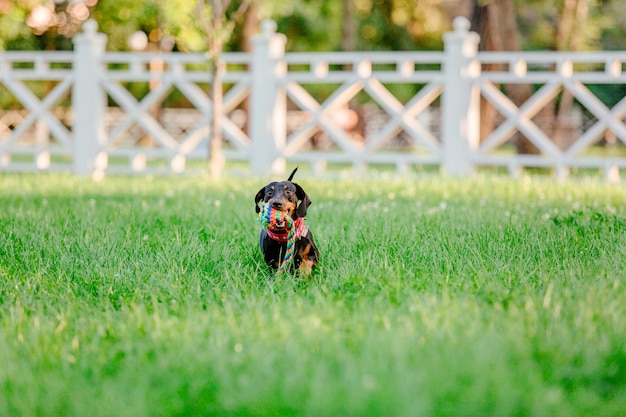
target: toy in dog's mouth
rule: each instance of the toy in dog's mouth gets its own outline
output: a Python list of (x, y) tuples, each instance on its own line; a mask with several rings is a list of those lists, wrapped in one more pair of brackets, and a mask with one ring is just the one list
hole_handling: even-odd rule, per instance
[(291, 230), (294, 226), (294, 221), (287, 210), (279, 210), (273, 207), (268, 203), (264, 203), (259, 214), (259, 221), (264, 224), (265, 227), (274, 232), (278, 232), (283, 233)]
[(283, 232), (287, 230), (286, 224), (283, 220), (282, 222), (278, 222), (269, 228), (273, 231), (278, 232)]
[[(279, 220), (277, 218), (276, 221), (269, 228), (273, 231), (285, 232), (288, 228), (288, 226), (284, 216), (280, 216), (283, 218)], [(286, 215), (288, 215), (288, 213), (284, 212), (282, 212)]]

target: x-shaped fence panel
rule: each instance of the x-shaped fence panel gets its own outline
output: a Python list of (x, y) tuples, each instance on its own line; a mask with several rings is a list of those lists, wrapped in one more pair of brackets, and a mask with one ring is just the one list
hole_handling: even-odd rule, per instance
[[(626, 60), (626, 53), (547, 53), (543, 52), (499, 53), (481, 52), (475, 58), (486, 68), (472, 80), (481, 95), (498, 113), (500, 120), (480, 144), (472, 157), (477, 165), (503, 165), (515, 172), (526, 166), (553, 167), (557, 175), (566, 174), (569, 168), (597, 168), (603, 170), (608, 178), (616, 175), (617, 170), (626, 166), (626, 98), (621, 97), (611, 106), (602, 101), (590, 86), (613, 84), (620, 86), (626, 84), (626, 76), (623, 64)], [(587, 121), (578, 121), (578, 129), (567, 131), (568, 137), (565, 143), (555, 143), (555, 137), (564, 133), (556, 131), (563, 118), (571, 117), (573, 110), (578, 110)], [(524, 102), (518, 105), (503, 91), (503, 87), (516, 84), (527, 84), (534, 91)], [(531, 154), (519, 152), (512, 156), (502, 150), (523, 139), (531, 143), (539, 152)], [(611, 156), (595, 156), (606, 148), (595, 146), (611, 137), (616, 139)], [(559, 115), (558, 108), (568, 95), (573, 107), (569, 114)], [(552, 119), (552, 125), (542, 124), (539, 115), (547, 110)]]
[(566, 88), (573, 94), (580, 103), (584, 106), (597, 118), (597, 122), (582, 135), (578, 139), (572, 146), (568, 148), (565, 154), (569, 157), (574, 157), (580, 154), (587, 148), (597, 142), (607, 130), (611, 130), (622, 143), (626, 144), (626, 125), (624, 122), (626, 118), (626, 97), (621, 99), (613, 108), (609, 108), (598, 99), (585, 85), (580, 82), (574, 81), (567, 81), (565, 84)]
[[(107, 130), (105, 150), (108, 156), (129, 158), (133, 170), (145, 170), (148, 157), (158, 162), (171, 161), (171, 168), (175, 171), (183, 170), (186, 159), (207, 160), (209, 141), (213, 139), (210, 127), (213, 121), (212, 102), (208, 94), (212, 80), (205, 56), (186, 54), (141, 54), (132, 56), (117, 54), (106, 59), (107, 69), (103, 75), (102, 86), (109, 98), (124, 111), (124, 116)], [(248, 62), (247, 54), (224, 54), (227, 65), (239, 65), (240, 69), (230, 69), (224, 81), (227, 86), (222, 105), (221, 132), (227, 144), (224, 153), (231, 159), (246, 159), (250, 150), (250, 140), (242, 125), (236, 123), (229, 115), (243, 107), (250, 93), (250, 82), (248, 73), (244, 69)], [(172, 133), (158, 117), (164, 102), (172, 97), (183, 105), (188, 115), (190, 111), (195, 114), (193, 126)], [(148, 85), (149, 91), (142, 97), (132, 90), (137, 85), (144, 88)], [(141, 141), (137, 140), (137, 130), (143, 133)]]
[[(412, 165), (440, 164), (440, 139), (429, 122), (438, 111), (437, 101), (442, 93), (441, 68), (442, 55), (438, 53), (397, 53), (393, 54), (341, 53), (310, 54), (288, 53), (283, 57), (288, 70), (285, 75), (283, 85), (290, 103), (290, 112), (303, 112), (302, 121), (290, 131), (281, 155), (290, 160), (310, 162), (315, 169), (323, 168), (327, 162), (352, 165), (360, 169), (370, 163), (382, 163), (395, 164), (400, 170)], [(352, 117), (352, 123), (346, 123), (346, 113)], [(362, 109), (373, 109), (368, 116)]]
[(3, 93), (4, 108), (0, 117), (0, 167), (9, 170), (55, 169), (66, 169), (72, 157), (73, 135), (67, 123), (67, 118), (60, 119), (59, 113), (68, 116), (67, 106), (61, 107), (60, 103), (70, 97), (74, 79), (74, 75), (71, 68), (73, 58), (71, 53), (31, 52), (8, 52), (0, 55), (0, 89)]
[(493, 84), (484, 80), (480, 85), (480, 90), (482, 94), (505, 118), (504, 122), (499, 125), (481, 144), (478, 153), (483, 155), (503, 144), (517, 131), (525, 135), (525, 137), (547, 156), (554, 158), (560, 157), (562, 153), (551, 140), (531, 119), (557, 96), (561, 86), (557, 83), (550, 83), (543, 86), (524, 103), (519, 108), (499, 89)]

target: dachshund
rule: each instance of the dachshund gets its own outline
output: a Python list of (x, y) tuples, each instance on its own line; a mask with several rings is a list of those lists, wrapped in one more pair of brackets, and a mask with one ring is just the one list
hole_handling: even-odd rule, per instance
[[(297, 272), (309, 277), (314, 267), (318, 264), (319, 252), (314, 240), (313, 235), (304, 221), (308, 208), (311, 204), (311, 200), (301, 186), (291, 181), (298, 168), (295, 168), (286, 181), (278, 182), (271, 182), (259, 190), (255, 197), (255, 209), (258, 214), (261, 209), (258, 205), (261, 201), (272, 205), (275, 209), (285, 212), (294, 220), (296, 237), (293, 261), (291, 267), (292, 272)], [(266, 264), (274, 270), (278, 268), (285, 254), (287, 244), (288, 230), (286, 224), (282, 222), (263, 229), (260, 234), (260, 248)]]

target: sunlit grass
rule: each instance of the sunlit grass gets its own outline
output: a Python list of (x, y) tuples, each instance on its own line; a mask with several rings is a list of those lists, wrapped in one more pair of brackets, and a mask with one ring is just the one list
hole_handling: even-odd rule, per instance
[(565, 184), (530, 178), (519, 180), (483, 177), (463, 181), (427, 176), (420, 179), (316, 180), (304, 177), (299, 181), (313, 200), (307, 219), (322, 253), (321, 264), (309, 283), (290, 276), (274, 279), (261, 263), (253, 199), (263, 180), (237, 179), (109, 177), (102, 182), (61, 175), (1, 175), (0, 188), (0, 415), (127, 416), (219, 415), (551, 416), (624, 415), (626, 392), (626, 188), (582, 180)]

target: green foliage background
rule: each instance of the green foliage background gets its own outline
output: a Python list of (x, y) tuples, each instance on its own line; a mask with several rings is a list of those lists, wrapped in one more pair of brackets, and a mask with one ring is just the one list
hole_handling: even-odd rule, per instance
[[(354, 0), (353, 5), (356, 13), (358, 28), (358, 50), (412, 50), (441, 48), (441, 34), (450, 29), (451, 18), (461, 2), (438, 0)], [(128, 36), (136, 30), (141, 30), (148, 34), (157, 29), (177, 37), (178, 49), (199, 51), (206, 49), (196, 14), (195, 1), (163, 0), (147, 0), (132, 2), (121, 0), (99, 0), (91, 9), (91, 16), (99, 22), (101, 30), (108, 35), (110, 50), (126, 50)], [(278, 30), (289, 37), (288, 49), (296, 51), (319, 50), (340, 50), (344, 20), (342, 2), (331, 0), (296, 0), (292, 1), (258, 0), (256, 10), (260, 18), (272, 18), (278, 22)], [(71, 49), (71, 43), (53, 29), (37, 37), (25, 23), (28, 14), (38, 5), (45, 4), (47, 0), (16, 0), (0, 9), (0, 49)], [(599, 2), (588, 0), (589, 20), (578, 29), (584, 32), (584, 49), (625, 49), (626, 29), (622, 23), (626, 18), (626, 6), (622, 1), (612, 0)], [(527, 1), (518, 0), (516, 4), (519, 24), (525, 49), (554, 49), (556, 28), (563, 2)], [(241, 49), (241, 36), (235, 36), (230, 50)], [(67, 2), (55, 2), (56, 11), (63, 11)], [(239, 2), (235, 0), (230, 8), (235, 8)]]

